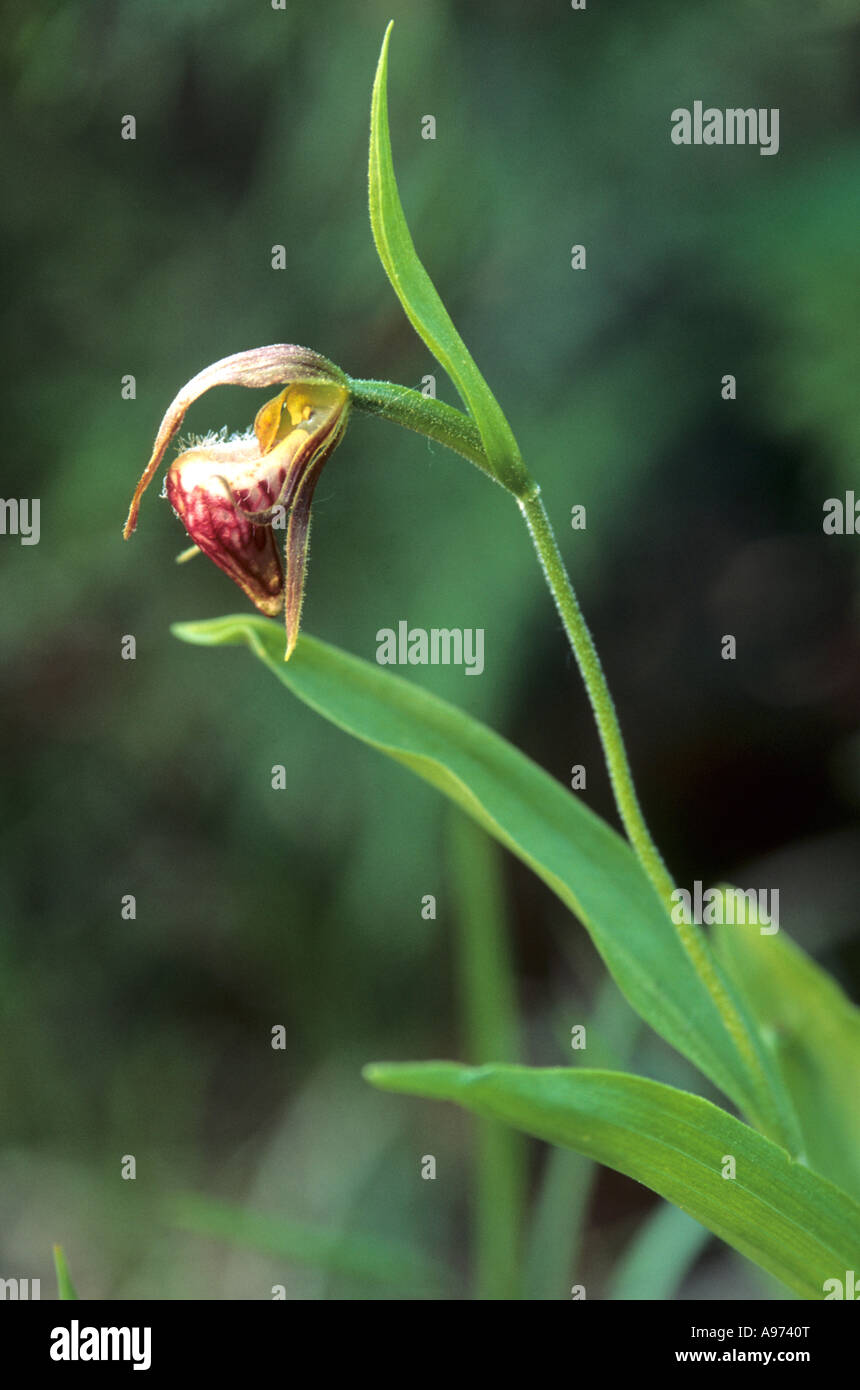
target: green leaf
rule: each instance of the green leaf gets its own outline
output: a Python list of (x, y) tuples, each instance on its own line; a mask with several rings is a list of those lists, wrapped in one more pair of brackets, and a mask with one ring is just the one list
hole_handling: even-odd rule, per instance
[[(503, 1121), (540, 1139), (572, 1148), (648, 1186), (806, 1299), (823, 1299), (825, 1282), (856, 1267), (860, 1238), (860, 1209), (851, 1197), (822, 1177), (790, 1159), (784, 1151), (745, 1124), (702, 1098), (644, 1078), (606, 1071), (495, 1066), (471, 1068), (447, 1061), (413, 1064), (377, 1064), (364, 1069), (366, 1079), (381, 1089), (458, 1103), (472, 1112)], [(727, 1154), (736, 1160), (736, 1178), (722, 1178), (722, 1168)]]
[(714, 928), (714, 942), (723, 964), (759, 1021), (770, 1042), (797, 1110), (809, 1165), (860, 1199), (860, 1109), (857, 1099), (857, 1077), (860, 1064), (860, 1014), (835, 981), (781, 931), (777, 934), (762, 934), (756, 926), (724, 924)]
[(288, 1263), (316, 1267), (342, 1277), (399, 1285), (404, 1288), (436, 1292), (450, 1282), (445, 1270), (409, 1248), (371, 1235), (331, 1231), (285, 1218), (248, 1211), (225, 1202), (188, 1193), (174, 1199), (167, 1205), (166, 1216), (173, 1227), (196, 1235), (226, 1242)]
[(410, 768), (467, 811), (481, 826), (537, 873), (585, 925), (610, 972), (633, 1008), (663, 1037), (689, 1059), (759, 1125), (778, 1129), (769, 1094), (762, 1095), (748, 1072), (743, 1055), (688, 957), (662, 904), (628, 844), (557, 781), (496, 734), (451, 705), (372, 664), (304, 636), (289, 663), (283, 661), (284, 639), (279, 625), (258, 617), (240, 616), (173, 626), (176, 637), (206, 646), (246, 644), (294, 694), (338, 726)]
[(78, 1296), (70, 1275), (63, 1250), (60, 1245), (56, 1244), (53, 1247), (53, 1254), (58, 1287), (58, 1295), (60, 1300), (77, 1300)]
[(508, 422), (455, 327), (415, 249), (401, 203), (394, 172), (390, 141), (387, 95), (387, 63), (392, 20), (384, 36), (372, 93), (369, 165), (369, 201), (372, 230), (379, 257), (410, 322), (455, 383), (480, 432), (487, 458), (498, 480), (519, 497), (533, 487)]

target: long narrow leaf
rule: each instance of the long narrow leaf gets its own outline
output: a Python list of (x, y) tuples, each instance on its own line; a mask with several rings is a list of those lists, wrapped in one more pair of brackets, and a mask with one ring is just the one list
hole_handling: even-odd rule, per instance
[(544, 880), (585, 925), (616, 982), (634, 1009), (662, 1036), (689, 1059), (761, 1127), (781, 1138), (790, 1128), (790, 1109), (782, 1121), (774, 1118), (772, 1093), (762, 1094), (751, 1079), (740, 1050), (694, 968), (651, 885), (627, 843), (570, 792), (503, 739), (451, 705), (371, 664), (308, 637), (301, 638), (291, 662), (283, 663), (283, 637), (278, 625), (261, 618), (242, 616), (174, 626), (175, 636), (206, 646), (246, 644), (293, 693), (344, 730), (398, 760), (450, 797)]
[[(849, 1195), (806, 1167), (791, 1160), (783, 1150), (740, 1121), (702, 1098), (644, 1078), (606, 1071), (512, 1067), (469, 1068), (448, 1061), (412, 1064), (378, 1064), (365, 1068), (365, 1079), (382, 1089), (457, 1103), (472, 1112), (501, 1120), (536, 1137), (584, 1153), (650, 1187), (805, 1298), (824, 1299), (826, 1282), (856, 1268), (860, 1244), (860, 1208)], [(735, 1177), (724, 1177), (729, 1156), (735, 1160)]]

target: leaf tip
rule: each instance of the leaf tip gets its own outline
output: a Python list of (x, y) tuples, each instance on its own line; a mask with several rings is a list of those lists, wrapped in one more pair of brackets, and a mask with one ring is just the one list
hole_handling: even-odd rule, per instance
[(205, 640), (200, 631), (200, 624), (192, 622), (179, 622), (171, 624), (169, 629), (172, 636), (181, 641), (191, 644), (200, 644)]
[(245, 642), (252, 646), (254, 632), (253, 625), (254, 619), (240, 615), (196, 621), (177, 622), (170, 625), (170, 633), (179, 640), (192, 645), (212, 646), (237, 645)]
[(387, 78), (388, 53), (391, 35), (395, 19), (390, 19), (384, 33), (380, 50), (375, 78), (373, 86), (373, 92), (374, 102), (380, 95), (384, 101)]
[(370, 1084), (378, 1086), (384, 1084), (386, 1068), (385, 1064), (373, 1063), (365, 1065), (361, 1071), (362, 1078)]

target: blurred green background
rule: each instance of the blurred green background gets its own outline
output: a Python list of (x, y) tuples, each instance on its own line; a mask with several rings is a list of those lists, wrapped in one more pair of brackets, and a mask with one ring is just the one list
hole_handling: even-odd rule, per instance
[[(614, 690), (646, 813), (679, 883), (720, 878), (780, 888), (782, 926), (856, 994), (860, 965), (858, 537), (822, 535), (822, 502), (856, 485), (858, 453), (857, 4), (779, 0), (593, 5), (486, 0), (293, 4), (39, 0), (3, 9), (4, 496), (41, 498), (40, 545), (2, 538), (3, 821), (0, 956), (0, 1275), (51, 1279), (50, 1243), (62, 1241), (80, 1294), (114, 1298), (267, 1298), (282, 1283), (289, 1299), (470, 1296), (474, 1289), (474, 1129), (459, 1112), (373, 1092), (358, 1075), (367, 1060), (468, 1056), (456, 962), (462, 888), (450, 848), (460, 831), (439, 796), (292, 701), (244, 652), (192, 650), (169, 637), (170, 622), (241, 610), (245, 599), (212, 564), (173, 565), (186, 535), (153, 487), (130, 545), (120, 527), (163, 411), (181, 384), (217, 357), (279, 339), (313, 346), (353, 373), (453, 391), (405, 320), (374, 253), (365, 204), (370, 86), (385, 22), (392, 16), (391, 113), (395, 164), (417, 248), (508, 415), (543, 490)], [(382, 626), (484, 627), (487, 669), (480, 680), (452, 668), (411, 668), (409, 677), (489, 722), (566, 783), (573, 763), (588, 767), (587, 801), (616, 824), (587, 704), (515, 507), (464, 461), (382, 422), (356, 416), (317, 491), (304, 627), (370, 660)], [(593, 1054), (702, 1092), (703, 1081), (619, 1006), (584, 931), (519, 864), (500, 862), (527, 1061), (564, 1065), (571, 1024), (592, 1022)], [(570, 1158), (547, 1187), (547, 1152), (528, 1148), (528, 1202), (543, 1203), (545, 1254), (524, 1277), (528, 1297), (612, 1296), (626, 1251), (660, 1204), (630, 1181)], [(674, 1227), (663, 1241), (678, 1298), (774, 1296), (774, 1286), (726, 1248)], [(668, 114), (693, 103), (780, 108), (780, 152), (673, 146)], [(245, 428), (267, 395), (224, 388), (192, 408), (189, 429)], [(265, 1218), (256, 1232), (202, 1204), (219, 1201)], [(587, 271), (570, 270), (571, 244), (586, 244)], [(722, 634), (737, 636), (738, 661), (720, 660)], [(725, 372), (737, 375), (737, 401), (719, 398)], [(575, 503), (587, 506), (587, 532), (569, 529)], [(119, 138), (123, 114), (137, 118), (136, 142)], [(120, 659), (122, 635), (136, 635), (137, 660)], [(137, 1180), (120, 1180), (124, 1154), (137, 1157)], [(137, 896), (136, 921), (120, 919), (125, 893)], [(136, 375), (136, 400), (120, 399), (123, 374)], [(271, 767), (282, 762), (289, 786), (272, 791)], [(436, 920), (421, 917), (422, 895), (437, 895)], [(270, 1048), (273, 1025), (286, 1026), (287, 1050)], [(419, 1177), (426, 1153), (437, 1157), (437, 1180)], [(271, 269), (272, 245), (286, 246), (287, 269)], [(437, 118), (436, 141), (420, 138), (425, 113)]]

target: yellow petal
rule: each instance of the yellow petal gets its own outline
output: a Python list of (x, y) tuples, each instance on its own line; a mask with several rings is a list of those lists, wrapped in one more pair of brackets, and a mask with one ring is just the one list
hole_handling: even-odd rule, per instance
[(254, 429), (259, 445), (261, 454), (266, 455), (278, 441), (282, 430), (282, 421), (284, 406), (287, 399), (289, 388), (285, 388), (279, 395), (261, 407), (256, 416), (254, 423)]

